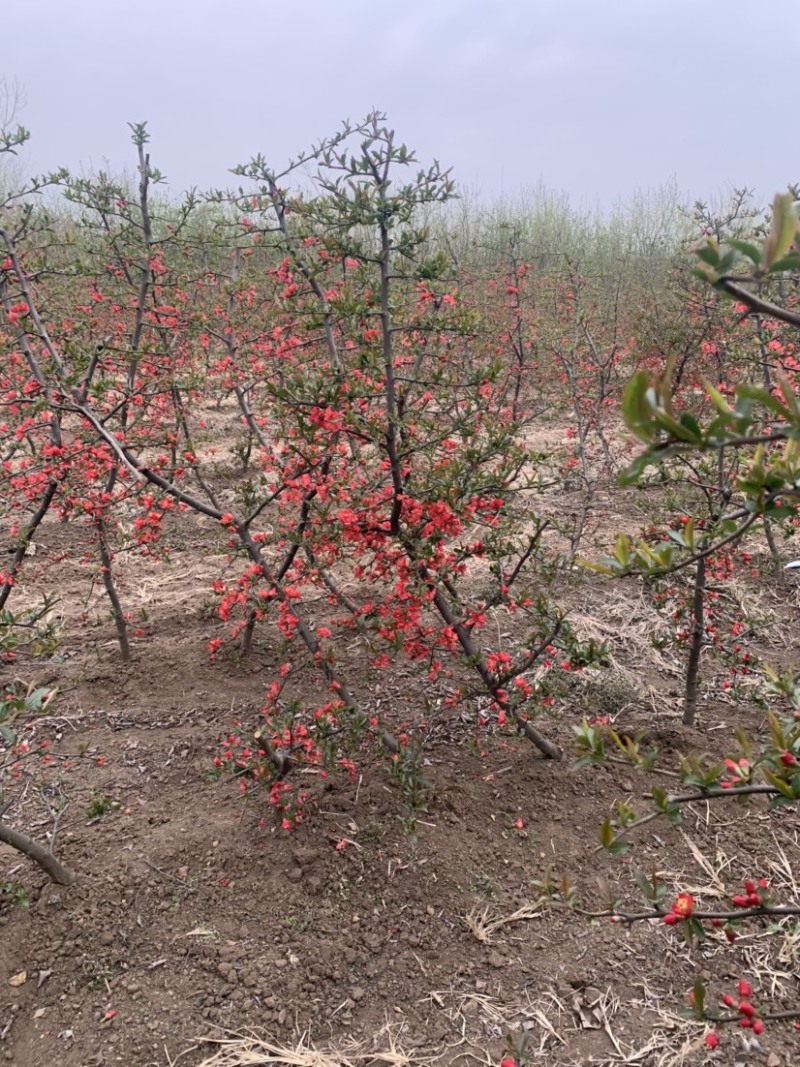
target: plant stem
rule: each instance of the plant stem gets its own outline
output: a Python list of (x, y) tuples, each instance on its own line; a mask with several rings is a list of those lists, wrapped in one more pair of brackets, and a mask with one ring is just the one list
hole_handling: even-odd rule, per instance
[(55, 858), (49, 850), (25, 834), (12, 828), (0, 820), (0, 840), (25, 855), (29, 856), (55, 883), (66, 886), (74, 884), (77, 879), (77, 874), (64, 866)]

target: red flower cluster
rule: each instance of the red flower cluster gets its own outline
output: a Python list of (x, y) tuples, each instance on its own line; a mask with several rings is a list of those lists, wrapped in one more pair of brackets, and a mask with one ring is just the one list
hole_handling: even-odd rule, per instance
[(732, 896), (732, 903), (738, 908), (750, 908), (763, 906), (767, 902), (766, 891), (769, 885), (767, 879), (761, 877), (757, 884), (751, 879), (747, 879), (743, 884), (746, 893)]
[(753, 1033), (757, 1035), (762, 1033), (764, 1028), (763, 1020), (758, 1017), (758, 1012), (751, 1002), (752, 990), (750, 984), (742, 978), (737, 985), (738, 1000), (731, 994), (725, 994), (721, 999), (721, 1003), (724, 1007), (735, 1009), (739, 1015), (739, 1027), (746, 1029), (752, 1029)]

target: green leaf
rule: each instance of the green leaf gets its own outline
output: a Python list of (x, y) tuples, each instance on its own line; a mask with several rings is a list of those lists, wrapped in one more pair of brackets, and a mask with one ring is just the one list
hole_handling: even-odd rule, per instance
[(639, 478), (648, 465), (657, 463), (661, 457), (658, 454), (648, 451), (635, 458), (618, 476), (618, 486), (625, 487), (634, 484)]
[(50, 695), (50, 690), (44, 687), (40, 687), (32, 692), (28, 695), (25, 702), (26, 706), (26, 710), (33, 712), (38, 712), (41, 710), (45, 700)]
[(764, 245), (761, 262), (762, 269), (768, 271), (786, 255), (797, 232), (798, 220), (794, 205), (794, 198), (789, 192), (775, 197), (769, 234)]
[(732, 409), (722, 394), (713, 386), (708, 382), (704, 382), (703, 384), (710, 398), (722, 415), (727, 416), (732, 414)]
[(651, 406), (648, 401), (646, 395), (650, 385), (649, 377), (645, 371), (637, 371), (626, 385), (623, 392), (622, 403), (623, 418), (627, 427), (642, 440), (648, 444), (653, 440), (654, 431)]
[(716, 241), (709, 237), (705, 244), (695, 248), (695, 254), (705, 263), (712, 267), (716, 267), (719, 262), (719, 248)]
[(702, 980), (698, 979), (693, 988), (693, 992), (692, 1003), (695, 1010), (700, 1017), (704, 1017), (706, 990)]
[(746, 384), (736, 385), (735, 389), (737, 397), (741, 397), (757, 401), (787, 421), (791, 421), (792, 417), (791, 412), (771, 394), (765, 390), (756, 386)]
[(578, 770), (588, 766), (600, 764), (604, 762), (603, 757), (595, 754), (591, 754), (582, 757), (576, 761), (572, 766), (572, 770)]
[(630, 563), (631, 547), (630, 539), (624, 534), (620, 533), (616, 539), (614, 550), (614, 555), (616, 560), (622, 567), (626, 567)]
[(757, 265), (760, 261), (762, 253), (761, 249), (756, 245), (740, 240), (729, 240), (727, 243), (733, 248), (752, 261), (753, 265)]
[(692, 444), (700, 444), (702, 440), (701, 433), (693, 431), (689, 428), (662, 409), (653, 409), (653, 418), (660, 426), (666, 430), (675, 438), (680, 441)]
[(702, 266), (692, 269), (691, 274), (705, 283), (712, 285), (725, 295), (723, 290), (717, 284), (716, 274), (713, 269), (707, 266)]
[(673, 553), (673, 549), (672, 544), (668, 541), (664, 541), (653, 549), (644, 542), (640, 542), (636, 549), (640, 559), (646, 562), (651, 561), (658, 568), (663, 568), (671, 565)]
[(764, 776), (770, 785), (778, 791), (783, 796), (790, 800), (795, 800), (795, 794), (792, 787), (771, 771), (765, 766), (762, 767)]
[(693, 434), (698, 439), (702, 438), (702, 433), (699, 424), (694, 416), (689, 411), (681, 414), (680, 419), (680, 423)]
[(770, 273), (793, 272), (800, 271), (800, 252), (791, 252), (771, 265), (770, 269)]
[(612, 846), (614, 838), (614, 830), (610, 820), (608, 818), (600, 825), (599, 836), (600, 842), (603, 848), (610, 850)]
[(652, 880), (645, 875), (640, 869), (633, 870), (633, 877), (636, 884), (648, 902), (652, 902), (656, 899)]
[(736, 254), (732, 249), (720, 258), (720, 259), (716, 266), (717, 274), (720, 275), (724, 275), (728, 274), (736, 259)]
[(598, 561), (592, 561), (580, 559), (576, 560), (577, 565), (585, 569), (610, 577), (615, 577), (619, 575), (620, 571), (617, 563), (604, 557)]
[(800, 421), (800, 404), (791, 384), (784, 374), (776, 371), (775, 378), (787, 407), (790, 411), (795, 421)]
[(690, 917), (683, 925), (684, 932), (690, 941), (693, 936), (699, 941), (705, 941), (705, 931), (702, 923), (698, 920)]

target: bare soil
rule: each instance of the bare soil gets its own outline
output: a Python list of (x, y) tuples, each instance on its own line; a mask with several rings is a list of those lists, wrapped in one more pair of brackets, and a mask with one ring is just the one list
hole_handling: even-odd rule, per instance
[[(598, 827), (620, 797), (647, 811), (642, 795), (657, 781), (620, 764), (573, 770), (572, 728), (584, 714), (612, 715), (618, 729), (645, 728), (667, 767), (678, 753), (724, 753), (736, 725), (753, 735), (763, 726), (763, 713), (720, 700), (704, 702), (696, 729), (680, 727), (680, 663), (652, 649), (650, 638), (659, 621), (636, 582), (581, 584), (563, 591), (583, 632), (612, 640), (611, 667), (588, 675), (543, 729), (565, 749), (562, 763), (549, 762), (511, 733), (474, 727), (462, 711), (438, 720), (426, 757), (435, 792), (412, 837), (403, 830), (403, 798), (385, 770), (366, 762), (353, 782), (334, 782), (291, 835), (277, 828), (266, 801), (243, 803), (235, 780), (211, 781), (212, 758), (235, 722), (252, 727), (276, 661), (263, 636), (249, 662), (207, 658), (207, 641), (222, 631), (202, 601), (224, 553), (211, 526), (180, 518), (170, 528), (171, 564), (124, 557), (125, 600), (139, 624), (134, 663), (121, 667), (106, 606), (88, 586), (78, 529), (48, 525), (26, 576), (25, 596), (40, 592), (39, 564), (58, 563), (64, 630), (57, 657), (16, 667), (39, 684), (59, 685), (63, 695), (26, 732), (31, 742), (47, 741), (55, 755), (70, 755), (70, 769), (42, 778), (43, 797), (32, 786), (13, 809), (13, 820), (43, 840), (52, 825), (45, 806), (58, 787), (68, 803), (58, 826), (57, 854), (81, 876), (70, 889), (50, 884), (31, 862), (3, 846), (0, 853), (0, 1059), (24, 1067), (282, 1064), (494, 1064), (504, 1053), (506, 1035), (527, 1033), (527, 1062), (545, 1065), (738, 1063), (780, 1065), (800, 1062), (800, 1041), (791, 1021), (771, 1024), (748, 1050), (734, 1026), (717, 1054), (702, 1045), (707, 1027), (680, 1016), (696, 979), (706, 982), (711, 1004), (746, 977), (766, 1011), (786, 1011), (798, 1006), (798, 927), (788, 922), (778, 937), (755, 924), (731, 945), (716, 931), (701, 945), (687, 945), (680, 932), (650, 921), (624, 926), (584, 915), (619, 897), (638, 909), (631, 869), (657, 870), (672, 892), (683, 889), (712, 906), (753, 874), (770, 877), (777, 900), (797, 901), (798, 812), (768, 810), (765, 803), (690, 807), (681, 828), (653, 821), (632, 834), (633, 851), (621, 859), (596, 850)], [(755, 650), (780, 666), (797, 649), (799, 591), (754, 583), (741, 591), (764, 623), (748, 637)], [(564, 906), (563, 878), (575, 885), (578, 910)], [(403, 704), (413, 706), (420, 694), (403, 692)]]

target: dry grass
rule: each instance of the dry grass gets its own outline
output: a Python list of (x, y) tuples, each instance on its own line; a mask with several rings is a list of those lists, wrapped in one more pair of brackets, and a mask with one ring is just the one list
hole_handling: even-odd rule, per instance
[[(543, 996), (521, 1000), (502, 1000), (487, 993), (451, 989), (431, 991), (425, 999), (434, 1004), (459, 1030), (462, 1044), (481, 1051), (484, 1057), (487, 1038), (491, 1035), (496, 1039), (505, 1035), (518, 1040), (522, 1034), (529, 1059), (538, 1058), (555, 1046), (566, 1047), (569, 1041), (564, 1035), (571, 1024), (572, 1014), (567, 1004), (552, 992)], [(479, 1063), (495, 1063), (492, 1059), (475, 1056)]]
[(464, 918), (466, 926), (477, 940), (485, 944), (491, 943), (493, 935), (501, 928), (510, 924), (529, 920), (539, 917), (545, 909), (545, 903), (541, 900), (524, 905), (511, 913), (504, 915), (498, 914), (487, 907), (480, 911), (476, 909), (471, 910)]
[(641, 688), (642, 678), (636, 667), (625, 667), (614, 653), (624, 651), (626, 661), (634, 664), (647, 663), (653, 670), (667, 675), (680, 674), (683, 666), (675, 659), (667, 656), (664, 651), (654, 647), (653, 637), (670, 638), (670, 630), (667, 622), (640, 588), (635, 598), (629, 581), (622, 585), (608, 581), (606, 586), (601, 615), (577, 609), (570, 610), (570, 623), (583, 640), (608, 641), (612, 644), (611, 666), (633, 686)]
[(301, 1036), (297, 1044), (292, 1046), (278, 1043), (249, 1032), (232, 1034), (224, 1037), (204, 1037), (203, 1042), (218, 1045), (217, 1050), (208, 1058), (203, 1060), (200, 1067), (300, 1067), (416, 1067), (434, 1063), (441, 1055), (441, 1050), (422, 1052), (405, 1052), (397, 1041), (397, 1027), (387, 1024), (373, 1037), (374, 1049), (368, 1049), (365, 1043), (352, 1042), (339, 1048), (316, 1046), (307, 1035)]

